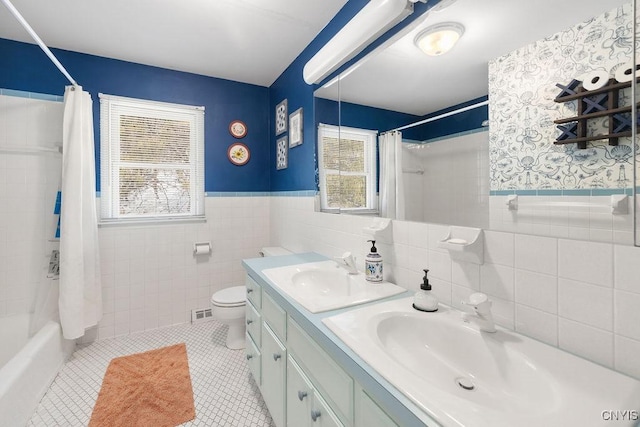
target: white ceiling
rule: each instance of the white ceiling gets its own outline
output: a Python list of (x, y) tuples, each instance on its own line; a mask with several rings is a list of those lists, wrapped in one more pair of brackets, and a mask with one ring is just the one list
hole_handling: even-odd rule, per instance
[[(269, 86), (304, 49), (348, 0), (54, 0), (12, 0), (12, 2), (48, 46), (101, 56), (265, 86)], [(0, 4), (0, 38), (29, 42), (33, 41), (4, 6)]]
[[(350, 102), (419, 115), (423, 115), (488, 94), (488, 61), (508, 53), (518, 48), (610, 10), (630, 0), (459, 0), (450, 6), (438, 12), (432, 12), (407, 34), (381, 52), (371, 55), (351, 73), (340, 82), (340, 99)], [(464, 24), (465, 32), (458, 44), (451, 52), (439, 57), (430, 57), (421, 53), (413, 43), (416, 34), (428, 26), (447, 21), (454, 21)], [(319, 90), (316, 95), (336, 100), (337, 84), (332, 87)]]

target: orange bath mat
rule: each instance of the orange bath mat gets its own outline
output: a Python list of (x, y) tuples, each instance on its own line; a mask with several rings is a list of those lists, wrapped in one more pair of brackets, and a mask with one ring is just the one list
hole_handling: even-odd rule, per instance
[(186, 345), (183, 343), (159, 349), (112, 359), (108, 367), (88, 427), (114, 427), (118, 426), (135, 427), (147, 426), (160, 427), (173, 427), (193, 419), (195, 414), (192, 385), (189, 370), (186, 349)]

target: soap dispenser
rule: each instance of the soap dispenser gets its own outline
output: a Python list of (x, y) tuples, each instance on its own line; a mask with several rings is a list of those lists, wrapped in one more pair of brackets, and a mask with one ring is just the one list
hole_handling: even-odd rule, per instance
[(370, 252), (365, 258), (365, 277), (367, 281), (374, 282), (378, 283), (383, 281), (383, 260), (381, 255), (377, 253), (377, 249), (375, 245), (375, 240), (367, 240), (372, 243), (372, 246)]
[(429, 270), (424, 268), (424, 273), (423, 282), (420, 286), (420, 290), (415, 294), (414, 299), (413, 308), (420, 311), (429, 312), (434, 312), (438, 310), (438, 299), (432, 294), (431, 290), (432, 288), (429, 282), (427, 275)]

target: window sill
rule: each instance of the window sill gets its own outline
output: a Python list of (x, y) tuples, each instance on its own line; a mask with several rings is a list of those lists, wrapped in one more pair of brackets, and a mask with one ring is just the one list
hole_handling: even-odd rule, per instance
[(364, 215), (375, 216), (379, 216), (378, 210), (372, 209), (322, 209), (319, 211), (324, 213), (341, 214)]
[(133, 219), (119, 219), (99, 220), (98, 227), (128, 226), (146, 226), (169, 225), (189, 223), (206, 223), (206, 216), (192, 216), (190, 217), (155, 218)]

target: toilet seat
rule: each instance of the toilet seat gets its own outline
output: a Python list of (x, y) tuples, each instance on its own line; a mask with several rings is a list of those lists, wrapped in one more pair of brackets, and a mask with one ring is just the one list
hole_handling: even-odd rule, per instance
[(212, 295), (211, 299), (211, 303), (216, 306), (223, 307), (236, 307), (240, 306), (245, 305), (246, 301), (246, 286), (236, 286), (234, 287), (226, 288), (216, 292)]

